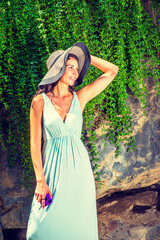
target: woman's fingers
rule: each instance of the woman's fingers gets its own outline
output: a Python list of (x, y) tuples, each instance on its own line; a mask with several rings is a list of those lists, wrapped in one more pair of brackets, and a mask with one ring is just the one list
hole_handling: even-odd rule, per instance
[(48, 195), (49, 193), (51, 200), (52, 198), (52, 194), (47, 184), (45, 185), (40, 185), (36, 187), (35, 194), (36, 200), (40, 203), (41, 203), (43, 209), (45, 206), (45, 198), (48, 192)]
[(41, 202), (42, 198), (42, 195), (40, 193), (37, 200), (39, 201), (37, 202)]
[(38, 200), (39, 194), (37, 193), (35, 193), (36, 200)]
[(42, 204), (42, 208), (46, 207), (45, 206), (45, 197), (43, 195), (42, 199), (42, 203), (40, 204)]

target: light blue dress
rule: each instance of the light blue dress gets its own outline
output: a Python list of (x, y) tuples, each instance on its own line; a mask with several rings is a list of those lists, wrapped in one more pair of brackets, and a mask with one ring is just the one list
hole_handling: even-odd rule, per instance
[(42, 153), (43, 166), (45, 177), (53, 196), (53, 203), (43, 209), (34, 196), (33, 200), (27, 229), (27, 240), (98, 240), (97, 214), (95, 185), (94, 178), (88, 154), (84, 145), (81, 140), (82, 123), (83, 121), (80, 104), (76, 92), (73, 92), (73, 96), (71, 105), (65, 121), (64, 122), (45, 93), (42, 93), (44, 100), (43, 125), (43, 137), (44, 141)]

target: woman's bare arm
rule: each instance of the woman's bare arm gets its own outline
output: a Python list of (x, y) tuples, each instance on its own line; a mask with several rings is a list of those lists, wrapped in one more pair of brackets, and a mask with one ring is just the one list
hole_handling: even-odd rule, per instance
[(90, 84), (77, 91), (77, 94), (79, 98), (81, 104), (82, 110), (83, 110), (86, 103), (103, 91), (111, 82), (115, 77), (117, 74), (119, 69), (118, 66), (115, 65), (107, 61), (97, 57), (91, 55), (91, 65), (95, 66), (103, 72), (105, 73), (100, 76), (100, 77)]
[[(42, 159), (41, 152), (41, 148), (42, 128), (42, 118), (44, 103), (43, 96), (41, 95), (37, 95), (32, 101), (30, 112), (30, 140), (31, 152), (31, 156), (35, 172), (37, 184), (35, 192), (36, 199), (40, 202), (43, 196), (44, 198), (48, 192), (49, 193), (52, 199), (52, 195), (48, 186), (46, 182), (43, 170)], [(44, 209), (44, 201), (42, 201), (42, 206)]]
[(35, 172), (36, 178), (36, 182), (45, 180), (45, 176), (44, 176), (42, 163), (41, 152), (41, 147), (42, 129), (42, 120), (43, 104), (43, 100), (40, 98), (43, 96), (39, 95), (33, 99), (30, 110), (30, 142), (31, 156)]

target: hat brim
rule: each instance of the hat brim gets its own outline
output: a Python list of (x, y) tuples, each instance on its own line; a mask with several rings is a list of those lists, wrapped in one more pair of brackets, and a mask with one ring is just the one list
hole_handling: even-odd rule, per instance
[(90, 62), (91, 62), (89, 50), (85, 44), (81, 42), (77, 42), (70, 48), (65, 51), (61, 51), (61, 55), (58, 57), (56, 61), (53, 65), (48, 71), (38, 86), (46, 85), (49, 84), (53, 83), (57, 81), (62, 77), (64, 73), (66, 68), (66, 64), (69, 52), (75, 55), (76, 55), (79, 60), (78, 62), (79, 66), (79, 76), (75, 82), (74, 86), (78, 86), (79, 85), (83, 82), (83, 79), (88, 71), (90, 66)]

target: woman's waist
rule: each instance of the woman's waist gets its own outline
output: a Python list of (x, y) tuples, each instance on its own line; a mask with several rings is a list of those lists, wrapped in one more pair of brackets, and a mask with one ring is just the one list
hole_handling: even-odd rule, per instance
[(65, 140), (69, 138), (70, 138), (74, 139), (72, 138), (79, 139), (80, 139), (80, 136), (68, 134), (69, 135), (64, 135), (52, 136), (48, 136), (50, 137), (43, 136), (43, 142), (52, 141), (59, 140), (63, 140), (64, 139)]

